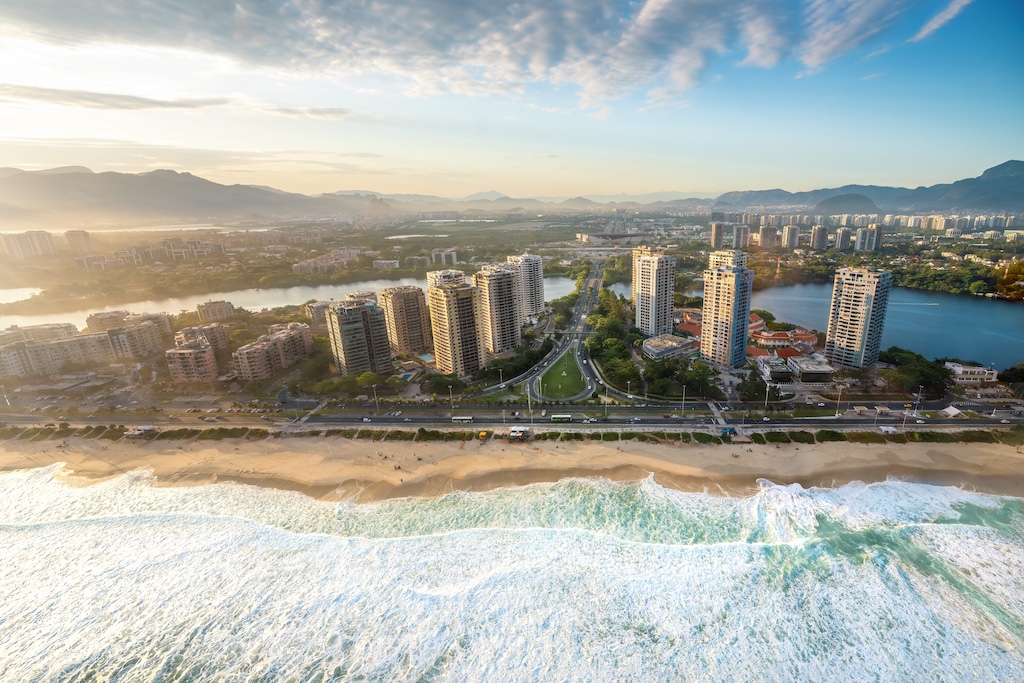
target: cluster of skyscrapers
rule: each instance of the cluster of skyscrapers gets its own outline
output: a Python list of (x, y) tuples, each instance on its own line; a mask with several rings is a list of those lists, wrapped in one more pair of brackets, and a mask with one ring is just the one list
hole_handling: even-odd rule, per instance
[[(781, 236), (774, 225), (763, 225), (753, 228), (746, 225), (732, 225), (731, 245), (733, 249), (743, 249), (754, 243), (764, 249), (779, 247), (794, 249), (800, 247), (801, 227), (795, 224), (782, 225)], [(841, 251), (851, 250), (864, 252), (880, 250), (884, 234), (884, 228), (881, 224), (873, 223), (863, 227), (840, 227), (835, 231), (833, 247)], [(811, 229), (808, 246), (812, 250), (823, 251), (829, 248), (829, 231), (825, 225), (814, 225)], [(726, 245), (726, 224), (719, 222), (712, 222), (710, 228), (710, 244), (713, 249), (723, 249)]]
[(349, 295), (345, 301), (329, 302), (323, 309), (336, 365), (342, 374), (350, 375), (370, 371), (380, 373), (391, 372), (393, 356), (419, 354), (432, 351), (438, 372), (463, 377), (471, 375), (483, 367), (486, 359), (513, 350), (522, 344), (522, 324), (544, 311), (543, 261), (539, 255), (508, 256), (506, 263), (485, 265), (469, 279), (463, 271), (451, 269), (427, 272), (427, 292), (413, 285), (382, 289), (378, 294), (367, 292)]

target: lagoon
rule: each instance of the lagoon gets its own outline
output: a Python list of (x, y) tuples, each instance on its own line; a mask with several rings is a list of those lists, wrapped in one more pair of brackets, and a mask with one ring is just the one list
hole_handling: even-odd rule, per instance
[[(332, 285), (285, 287), (264, 289), (256, 288), (207, 294), (115, 304), (60, 313), (42, 313), (27, 315), (0, 315), (0, 330), (13, 325), (24, 326), (55, 322), (70, 322), (82, 329), (88, 316), (94, 313), (112, 310), (127, 310), (134, 313), (153, 312), (164, 312), (176, 314), (182, 311), (194, 311), (197, 304), (212, 300), (229, 300), (237, 307), (253, 311), (291, 305), (299, 305), (311, 300), (326, 300), (343, 298), (349, 293), (366, 290), (377, 291), (384, 288), (406, 285), (413, 285), (426, 288), (426, 280), (416, 278), (402, 278), (394, 280), (381, 279)], [(546, 277), (545, 281), (545, 299), (550, 300), (566, 295), (575, 289), (575, 281), (565, 277)], [(35, 289), (20, 290), (0, 290), (0, 302), (16, 301), (26, 298), (39, 291)]]

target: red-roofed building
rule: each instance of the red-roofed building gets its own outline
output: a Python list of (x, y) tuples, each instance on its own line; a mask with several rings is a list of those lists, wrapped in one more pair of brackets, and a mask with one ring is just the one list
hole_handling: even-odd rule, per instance
[(753, 346), (747, 346), (747, 356), (756, 358), (759, 357), (766, 357), (770, 355), (770, 353), (768, 350), (760, 348)]

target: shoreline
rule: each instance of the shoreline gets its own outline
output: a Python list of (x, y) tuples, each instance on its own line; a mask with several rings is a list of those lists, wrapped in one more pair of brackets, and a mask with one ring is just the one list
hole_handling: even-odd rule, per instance
[(62, 477), (68, 485), (92, 485), (144, 467), (152, 470), (156, 486), (192, 486), (231, 482), (298, 492), (319, 500), (369, 502), (406, 497), (435, 497), (458, 490), (475, 492), (583, 477), (601, 477), (616, 481), (637, 481), (652, 475), (657, 483), (671, 489), (734, 496), (750, 495), (758, 490), (760, 478), (784, 485), (834, 487), (854, 481), (871, 483), (893, 478), (945, 486), (957, 486), (985, 493), (1024, 497), (1024, 448), (988, 443), (864, 444), (845, 443), (762, 445), (750, 444), (716, 445), (622, 442), (617, 446), (585, 442), (508, 444), (501, 442), (378, 442), (327, 437), (314, 439), (225, 440), (216, 442), (106, 442), (72, 437), (62, 442), (0, 441), (0, 473), (66, 463)]

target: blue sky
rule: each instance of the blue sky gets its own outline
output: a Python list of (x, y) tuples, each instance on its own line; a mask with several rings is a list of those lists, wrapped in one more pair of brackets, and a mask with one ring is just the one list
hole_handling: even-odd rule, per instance
[(717, 1), (713, 0), (522, 0), (515, 2), (435, 0), (238, 0), (0, 0), (0, 132), (1, 165), (32, 169), (75, 164), (130, 173), (168, 167), (227, 183), (263, 184), (306, 193), (353, 189), (460, 196), (493, 188), (515, 197), (682, 190), (708, 196), (729, 190), (779, 187), (802, 190), (854, 182), (918, 186), (973, 176), (1005, 160), (1024, 157), (1024, 11), (1019, 2), (986, 0)]

